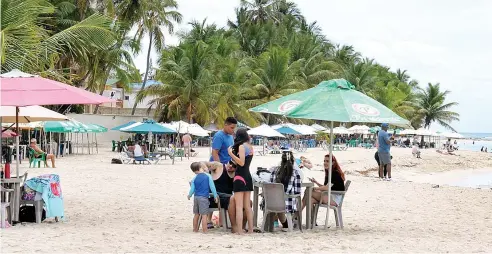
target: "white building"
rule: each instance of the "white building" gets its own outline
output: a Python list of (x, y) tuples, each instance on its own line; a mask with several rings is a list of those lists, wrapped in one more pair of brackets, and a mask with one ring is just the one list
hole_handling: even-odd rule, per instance
[[(129, 86), (131, 90), (130, 92), (125, 92), (121, 85), (120, 85), (116, 79), (108, 79), (105, 90), (102, 95), (113, 99), (117, 101), (116, 103), (106, 103), (101, 106), (107, 107), (126, 108), (132, 108), (136, 100), (137, 95), (141, 89), (142, 83), (130, 83)], [(149, 102), (155, 97), (146, 97), (143, 101), (137, 104), (137, 108), (142, 109), (149, 109)], [(162, 84), (158, 81), (154, 80), (147, 80), (146, 87), (153, 85), (157, 85)], [(153, 105), (152, 108), (156, 108)]]

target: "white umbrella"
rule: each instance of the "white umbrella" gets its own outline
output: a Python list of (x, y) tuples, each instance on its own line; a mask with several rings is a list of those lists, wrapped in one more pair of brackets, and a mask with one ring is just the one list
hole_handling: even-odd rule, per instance
[(460, 139), (464, 139), (464, 136), (458, 133), (444, 132), (446, 133), (441, 133), (440, 136), (443, 137), (449, 138)]
[(196, 124), (190, 124), (188, 127), (188, 133), (192, 134), (191, 135), (203, 137), (209, 136), (209, 131), (206, 130), (201, 127), (200, 125)]
[(309, 126), (305, 125), (297, 125), (290, 123), (285, 123), (287, 124), (282, 124), (270, 126), (275, 130), (284, 127), (288, 127), (294, 130), (302, 135), (316, 135), (316, 130), (315, 130)]
[(436, 136), (438, 135), (434, 132), (430, 130), (423, 128), (421, 128), (415, 131), (415, 135), (422, 136)]
[[(344, 127), (337, 127), (333, 128), (333, 134), (348, 134), (346, 135), (350, 134), (350, 131)], [(329, 135), (330, 131), (329, 129), (328, 129), (324, 131), (324, 133), (328, 133)]]
[(249, 135), (267, 137), (281, 137), (283, 138), (286, 137), (271, 127), (265, 124), (263, 124), (258, 127), (250, 129), (248, 132)]
[(311, 126), (311, 127), (318, 131), (324, 131), (328, 129), (318, 124), (314, 124), (312, 125)]
[[(56, 112), (40, 106), (28, 106), (24, 107), (18, 107), (19, 111), (18, 116), (19, 123), (26, 123), (42, 121), (50, 121), (69, 120), (66, 116)], [(16, 119), (16, 107), (12, 106), (0, 106), (0, 115), (2, 118), (2, 122), (7, 123), (15, 123)]]
[(401, 135), (414, 135), (416, 134), (416, 130), (410, 129), (406, 129), (402, 131), (398, 134)]
[(369, 134), (370, 132), (370, 127), (369, 127), (365, 125), (355, 125), (348, 129), (351, 133), (360, 134)]

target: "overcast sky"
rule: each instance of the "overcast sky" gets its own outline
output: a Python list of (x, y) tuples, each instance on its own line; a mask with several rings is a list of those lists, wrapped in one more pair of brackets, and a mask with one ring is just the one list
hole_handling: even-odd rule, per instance
[[(393, 0), (295, 0), (308, 22), (317, 21), (327, 38), (335, 43), (352, 45), (366, 57), (373, 58), (378, 62), (395, 70), (399, 68), (407, 70), (411, 78), (418, 80), (422, 86), (430, 82), (440, 82), (442, 88), (452, 91), (447, 100), (461, 104), (453, 109), (461, 114), (461, 121), (451, 124), (460, 132), (492, 132), (492, 75), (490, 71), (492, 58), (492, 1), (484, 0), (463, 1), (449, 0), (413, 0), (409, 1)], [(189, 29), (188, 22), (207, 18), (208, 23), (214, 23), (220, 26), (225, 26), (228, 19), (235, 19), (234, 8), (239, 5), (239, 0), (178, 0), (179, 10), (184, 18), (183, 23), (177, 27), (177, 30)], [(139, 69), (145, 70), (145, 54), (143, 53), (135, 58), (135, 63)], [(168, 36), (166, 44), (176, 44), (179, 40), (174, 36)], [(441, 126), (433, 125), (432, 130), (442, 130)], [(152, 61), (157, 61), (157, 55), (153, 52)]]

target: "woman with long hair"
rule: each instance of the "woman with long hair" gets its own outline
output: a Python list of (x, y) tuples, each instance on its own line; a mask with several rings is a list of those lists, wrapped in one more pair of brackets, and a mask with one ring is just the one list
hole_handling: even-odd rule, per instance
[(243, 221), (243, 214), (245, 212), (248, 223), (248, 233), (253, 233), (253, 212), (250, 203), (250, 197), (253, 190), (253, 183), (249, 168), (250, 166), (253, 155), (251, 154), (252, 148), (249, 142), (250, 137), (249, 136), (246, 128), (239, 128), (236, 132), (234, 143), (232, 147), (229, 147), (228, 152), (231, 157), (231, 163), (236, 165), (236, 171), (233, 184), (233, 187), (236, 210), (236, 227), (232, 231), (242, 235), (242, 230), (241, 226)]
[[(282, 183), (284, 187), (284, 192), (289, 195), (295, 195), (301, 193), (301, 186), (302, 182), (301, 177), (299, 170), (294, 167), (294, 157), (292, 151), (284, 151), (282, 154), (282, 160), (280, 166), (275, 169), (272, 173), (270, 179), (272, 183)], [(285, 202), (286, 208), (286, 213), (293, 213), (297, 211), (297, 200), (292, 198), (288, 198)], [(284, 228), (288, 228), (287, 220), (284, 212), (277, 215)]]
[[(326, 204), (328, 201), (328, 197), (324, 195), (321, 201), (322, 192), (328, 191), (329, 165), (330, 163), (329, 158), (329, 154), (326, 154), (324, 158), (325, 179), (323, 184), (320, 184), (316, 179), (312, 178), (308, 179), (312, 182), (318, 186), (313, 189), (311, 197), (304, 195), (303, 204), (303, 210), (305, 206), (307, 198), (311, 198), (312, 204), (322, 203)], [(331, 185), (332, 183), (331, 191), (345, 191), (345, 187), (344, 184), (345, 180), (345, 176), (335, 156), (332, 156), (332, 174)], [(341, 201), (341, 195), (332, 194), (330, 205), (334, 206), (338, 206)]]

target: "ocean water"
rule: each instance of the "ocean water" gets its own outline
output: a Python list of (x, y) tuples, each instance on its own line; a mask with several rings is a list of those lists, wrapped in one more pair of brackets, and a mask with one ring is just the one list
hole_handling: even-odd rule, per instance
[[(487, 148), (488, 152), (492, 152), (492, 133), (460, 133), (468, 139), (462, 140), (458, 140), (459, 149), (461, 150), (474, 151), (481, 151), (481, 147)], [(481, 139), (479, 140), (469, 140), (471, 139)]]
[(426, 174), (419, 174), (412, 177), (406, 178), (417, 182), (436, 184), (454, 186), (460, 187), (479, 188), (492, 188), (492, 168), (486, 168), (484, 169), (462, 170), (454, 170), (445, 172), (441, 172)]

